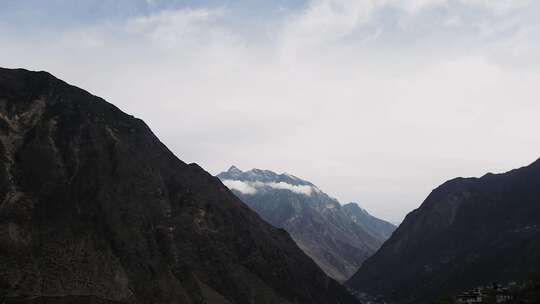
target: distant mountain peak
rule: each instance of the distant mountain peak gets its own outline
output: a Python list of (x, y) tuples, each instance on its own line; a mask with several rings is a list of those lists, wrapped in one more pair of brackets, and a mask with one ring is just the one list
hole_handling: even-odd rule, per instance
[(233, 165), (226, 171), (229, 173), (237, 174), (242, 173), (243, 173), (243, 171), (239, 169), (239, 168), (234, 165)]
[(233, 165), (228, 170), (217, 175), (222, 181), (228, 180), (248, 182), (273, 183), (288, 184), (292, 186), (308, 186), (313, 188), (313, 190), (318, 191), (317, 187), (311, 183), (298, 177), (288, 173), (283, 173), (279, 174), (273, 171), (255, 168), (247, 171), (243, 171), (239, 169)]
[(349, 212), (335, 199), (329, 196), (313, 184), (289, 173), (283, 173), (279, 174), (272, 171), (254, 168), (248, 171), (238, 173), (230, 170), (216, 175), (224, 184), (264, 219), (275, 226), (287, 230), (299, 245), (329, 275), (343, 282), (352, 275), (365, 259), (377, 250), (382, 243), (396, 227), (371, 216), (356, 204)]

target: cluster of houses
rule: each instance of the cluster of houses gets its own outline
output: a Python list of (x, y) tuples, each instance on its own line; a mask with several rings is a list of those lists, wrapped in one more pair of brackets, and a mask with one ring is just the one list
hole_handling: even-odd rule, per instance
[[(506, 304), (517, 303), (513, 300), (517, 300), (520, 298), (516, 292), (519, 286), (516, 282), (512, 282), (506, 285), (493, 284), (488, 286), (477, 287), (466, 291), (454, 297), (452, 301), (447, 303), (469, 304), (502, 303), (508, 303)], [(380, 297), (374, 297), (364, 293), (357, 292), (353, 290), (348, 290), (365, 304), (389, 304)]]
[(478, 287), (464, 292), (460, 294), (455, 298), (458, 303), (470, 304), (477, 303), (486, 303), (487, 299), (490, 298), (496, 303), (507, 303), (513, 300), (514, 297), (510, 289), (511, 285), (507, 286), (500, 286), (497, 284), (493, 284), (492, 286), (486, 287)]

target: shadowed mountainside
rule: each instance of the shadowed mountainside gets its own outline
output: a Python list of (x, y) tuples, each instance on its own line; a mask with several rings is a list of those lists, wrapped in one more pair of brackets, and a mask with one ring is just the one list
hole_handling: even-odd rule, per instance
[(78, 88), (69, 85), (44, 72), (0, 69), (0, 298), (6, 303), (255, 303), (357, 303), (342, 286), (325, 275), (310, 258), (301, 251), (287, 233), (266, 223), (231, 193), (222, 183), (195, 164), (187, 164), (178, 159), (157, 139), (144, 122), (124, 113), (109, 103)]
[(502, 174), (487, 174), (480, 178), (459, 178), (448, 181), (433, 191), (418, 209), (408, 214), (404, 221), (377, 253), (366, 261), (359, 270), (347, 283), (349, 287), (373, 295), (381, 295), (388, 299), (406, 303), (422, 303), (446, 294), (454, 294), (460, 291), (495, 282), (503, 283), (513, 280), (522, 281), (529, 273), (540, 271), (540, 159), (531, 165)]

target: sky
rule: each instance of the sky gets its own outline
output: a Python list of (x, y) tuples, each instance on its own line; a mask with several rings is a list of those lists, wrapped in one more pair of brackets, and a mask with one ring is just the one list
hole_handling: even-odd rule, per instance
[(0, 66), (48, 71), (60, 78), (102, 97), (127, 112), (143, 119), (169, 148), (182, 160), (199, 164), (214, 175), (234, 164), (244, 170), (258, 168), (290, 173), (308, 180), (343, 203), (354, 201), (375, 215), (399, 223), (406, 214), (420, 205), (430, 191), (448, 179), (502, 172), (528, 164), (540, 157), (540, 1), (528, 0), (229, 0), (131, 0), (0, 0)]

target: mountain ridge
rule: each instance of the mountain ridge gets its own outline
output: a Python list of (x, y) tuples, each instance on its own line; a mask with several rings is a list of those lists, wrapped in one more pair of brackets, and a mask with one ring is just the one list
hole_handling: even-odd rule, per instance
[[(372, 233), (379, 228), (365, 229), (362, 225), (371, 225), (374, 221), (391, 231), (395, 228), (392, 224), (379, 220), (364, 212), (356, 214), (357, 210), (364, 209), (343, 206), (335, 199), (325, 193), (312, 183), (287, 173), (278, 174), (269, 170), (253, 169), (244, 172), (233, 165), (228, 171), (220, 173), (216, 176), (251, 208), (260, 214), (262, 218), (274, 226), (283, 228), (288, 231), (299, 246), (329, 275), (342, 282), (346, 280), (360, 265), (366, 258), (377, 250), (387, 236), (384, 234)], [(354, 219), (362, 221), (362, 224), (357, 223)]]
[[(454, 178), (435, 188), (418, 208), (408, 214), (403, 222), (378, 252), (366, 261), (355, 275), (346, 283), (350, 288), (403, 303), (424, 303), (444, 294), (454, 294), (463, 290), (495, 282), (503, 283), (513, 280), (522, 280), (531, 272), (540, 270), (540, 189), (540, 159), (529, 165), (503, 173), (496, 174), (490, 173), (478, 178)], [(391, 268), (392, 275), (385, 275)]]
[(286, 231), (270, 226), (243, 203), (217, 179), (196, 164), (186, 164), (176, 157), (151, 131), (143, 121), (125, 113), (106, 101), (56, 78), (48, 73), (23, 70), (0, 69), (0, 211), (0, 297), (3, 301), (22, 303), (61, 303), (83, 301), (90, 303), (207, 303), (212, 304), (243, 303), (357, 303), (342, 286), (328, 277), (297, 246)]

